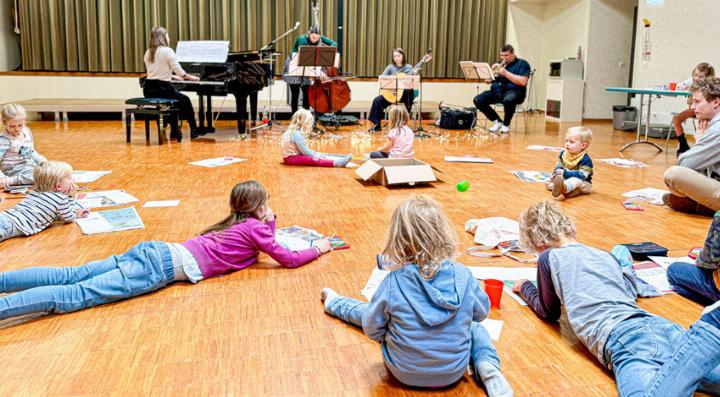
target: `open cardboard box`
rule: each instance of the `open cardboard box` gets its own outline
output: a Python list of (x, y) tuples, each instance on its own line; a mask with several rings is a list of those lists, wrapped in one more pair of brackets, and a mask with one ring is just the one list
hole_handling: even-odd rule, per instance
[(437, 180), (433, 171), (432, 167), (428, 164), (416, 159), (370, 159), (355, 170), (356, 174), (360, 176), (364, 181), (372, 180), (384, 186), (402, 184), (408, 184), (412, 186), (418, 183), (433, 182)]

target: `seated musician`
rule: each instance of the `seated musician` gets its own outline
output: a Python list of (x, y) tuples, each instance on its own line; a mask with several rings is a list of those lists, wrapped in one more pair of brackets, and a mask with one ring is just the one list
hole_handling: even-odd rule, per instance
[[(488, 131), (505, 133), (509, 132), (509, 128), (517, 105), (522, 103), (525, 99), (526, 93), (526, 87), (531, 71), (529, 63), (523, 59), (517, 58), (514, 52), (514, 48), (510, 44), (506, 44), (500, 49), (501, 64), (493, 65), (493, 70), (498, 69), (494, 82), (486, 79), (485, 83), (492, 83), (490, 90), (483, 92), (474, 98), (474, 104), (489, 120), (495, 122)], [(497, 103), (502, 103), (504, 110), (504, 116), (502, 121), (491, 105)]]
[[(182, 94), (169, 82), (173, 79), (180, 80), (199, 80), (199, 77), (188, 74), (184, 71), (178, 62), (174, 51), (169, 45), (169, 35), (164, 27), (152, 27), (149, 39), (148, 48), (144, 56), (147, 73), (147, 77), (143, 86), (143, 93), (146, 98), (154, 98), (175, 99), (179, 101), (180, 117), (188, 121), (191, 132), (191, 139), (197, 138), (198, 134), (194, 111), (191, 101), (186, 95)], [(179, 141), (182, 139), (182, 133), (173, 129), (171, 136)]]
[[(284, 79), (290, 88), (290, 104), (292, 113), (295, 114), (298, 108), (298, 98), (300, 90), (302, 89), (303, 97), (302, 107), (309, 110), (308, 87), (312, 84), (308, 78), (299, 76), (285, 76)], [(337, 47), (336, 42), (320, 34), (320, 30), (318, 26), (311, 26), (308, 33), (300, 36), (295, 40), (292, 50), (293, 53), (297, 53), (300, 47), (311, 45), (315, 46), (320, 44)]]
[[(414, 72), (413, 67), (406, 62), (406, 56), (403, 48), (397, 48), (393, 50), (392, 63), (388, 65), (382, 73), (382, 75), (397, 75), (398, 73), (413, 74)], [(369, 116), (369, 120), (374, 124), (368, 132), (372, 132), (381, 130), (381, 121), (383, 118), (385, 109), (392, 104), (381, 95), (378, 95), (373, 101)], [(404, 90), (399, 102), (404, 103), (409, 112), (414, 99), (414, 94), (413, 90)]]

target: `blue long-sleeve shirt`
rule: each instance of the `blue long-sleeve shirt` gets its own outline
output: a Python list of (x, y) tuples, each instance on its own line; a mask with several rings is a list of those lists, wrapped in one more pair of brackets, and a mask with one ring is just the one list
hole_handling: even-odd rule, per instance
[(305, 137), (300, 130), (295, 130), (293, 131), (287, 131), (282, 141), (282, 157), (285, 158), (291, 156), (303, 155), (306, 156), (311, 156), (315, 158), (319, 157), (319, 154), (307, 146)]
[(592, 181), (593, 169), (593, 164), (590, 157), (586, 152), (576, 167), (570, 168), (564, 163), (563, 159), (564, 149), (560, 154), (557, 162), (554, 168), (554, 172), (561, 168), (563, 171), (563, 179), (578, 178), (589, 183)]

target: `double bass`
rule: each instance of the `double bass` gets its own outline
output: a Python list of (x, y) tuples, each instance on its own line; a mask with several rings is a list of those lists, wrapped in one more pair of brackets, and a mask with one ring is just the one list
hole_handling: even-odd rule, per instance
[[(340, 75), (338, 69), (334, 67), (326, 67), (326, 79), (316, 79), (313, 85), (308, 90), (308, 97), (309, 105), (318, 113), (333, 113), (341, 111), (350, 102), (351, 96), (351, 91), (345, 77)], [(314, 0), (312, 7), (313, 16), (315, 25), (319, 27), (319, 9), (318, 2)], [(321, 39), (318, 46), (324, 46)]]

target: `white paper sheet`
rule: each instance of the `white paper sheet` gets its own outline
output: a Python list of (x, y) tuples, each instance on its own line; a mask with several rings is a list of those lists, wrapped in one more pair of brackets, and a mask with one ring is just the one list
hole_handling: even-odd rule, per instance
[(526, 279), (534, 282), (537, 278), (537, 268), (533, 267), (490, 267), (470, 266), (466, 266), (472, 273), (473, 277), (479, 280), (494, 279), (506, 281), (516, 281), (522, 279)]
[(503, 326), (504, 322), (500, 320), (486, 319), (479, 323), (486, 329), (490, 337), (493, 341), (499, 341)]
[(370, 301), (382, 282), (387, 276), (391, 271), (380, 269), (376, 267), (373, 270), (370, 277), (365, 286), (360, 292), (368, 301)]
[(465, 231), (474, 234), (474, 242), (482, 246), (490, 248), (494, 248), (500, 243), (506, 241), (519, 240), (519, 223), (514, 220), (502, 217), (489, 217), (491, 218), (473, 219), (467, 220), (464, 226)]
[(645, 200), (650, 202), (652, 204), (663, 205), (662, 198), (664, 194), (671, 193), (667, 190), (660, 189), (654, 188), (644, 188), (630, 191), (622, 194), (622, 196), (627, 197)]
[(123, 205), (139, 201), (137, 198), (121, 190), (107, 190), (109, 191), (86, 192), (81, 192), (76, 195), (76, 202), (84, 208), (90, 209), (91, 208), (107, 207), (114, 206)]
[(639, 161), (634, 160), (630, 159), (614, 158), (608, 158), (606, 159), (601, 159), (602, 162), (609, 164), (614, 165), (625, 168), (636, 168), (649, 167), (648, 165)]
[(478, 157), (468, 155), (466, 156), (444, 156), (444, 160), (447, 162), (455, 162), (476, 163), (493, 163), (492, 158)]
[(94, 234), (135, 229), (144, 228), (144, 224), (136, 211), (134, 207), (95, 212), (91, 212), (86, 218), (77, 218), (75, 221), (81, 229), (83, 234)]
[(664, 269), (668, 268), (670, 264), (677, 262), (683, 262), (695, 265), (695, 260), (687, 256), (681, 257), (674, 257), (652, 256), (648, 256), (648, 260), (649, 259), (657, 264)]
[(552, 176), (550, 172), (530, 171), (527, 170), (523, 171), (514, 170), (516, 171), (511, 171), (511, 173), (521, 180), (525, 182), (535, 182), (546, 183), (550, 181)]
[(180, 202), (180, 200), (164, 200), (162, 201), (148, 201), (142, 206), (145, 208), (168, 207), (171, 207), (178, 206)]
[(237, 158), (232, 156), (224, 156), (222, 157), (206, 159), (188, 163), (194, 165), (211, 168), (223, 166), (240, 162), (246, 161), (246, 159)]
[(656, 263), (649, 261), (636, 263), (633, 267), (638, 278), (639, 278), (651, 285), (661, 293), (666, 294), (674, 292), (674, 291), (667, 278), (667, 270)]
[(72, 175), (74, 183), (88, 183), (96, 181), (99, 178), (112, 172), (113, 171), (73, 171)]
[(547, 146), (539, 145), (531, 145), (526, 148), (528, 150), (548, 151), (555, 152), (561, 152), (563, 149), (560, 147)]

